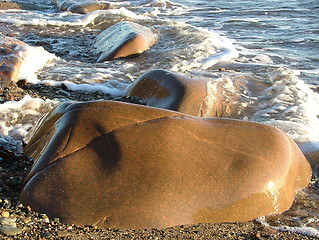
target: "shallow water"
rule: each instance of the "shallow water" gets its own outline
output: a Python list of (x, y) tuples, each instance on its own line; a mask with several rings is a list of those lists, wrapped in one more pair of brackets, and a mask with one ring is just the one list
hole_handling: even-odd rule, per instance
[[(221, 116), (266, 123), (282, 129), (294, 139), (305, 153), (319, 151), (319, 97), (318, 93), (319, 77), (319, 2), (310, 0), (302, 1), (241, 1), (235, 0), (230, 3), (220, 0), (214, 1), (196, 0), (191, 2), (178, 0), (168, 1), (161, 0), (147, 1), (112, 1), (119, 6), (112, 11), (98, 11), (85, 15), (81, 15), (64, 12), (58, 12), (49, 0), (15, 1), (34, 3), (39, 7), (39, 11), (9, 10), (0, 12), (0, 30), (3, 34), (13, 36), (33, 46), (40, 46), (53, 55), (53, 59), (46, 64), (36, 74), (27, 72), (25, 77), (29, 82), (56, 85), (63, 83), (70, 89), (82, 89), (88, 91), (99, 91), (116, 96), (122, 96), (133, 81), (147, 71), (159, 68), (183, 73), (196, 78), (206, 77), (211, 79), (209, 87), (212, 99), (214, 94), (214, 89), (225, 92), (226, 97), (238, 96), (240, 100), (236, 105), (237, 113), (231, 116)], [(158, 35), (158, 42), (146, 52), (136, 59), (96, 63), (97, 56), (93, 44), (94, 38), (105, 29), (113, 24), (123, 20), (130, 20), (152, 28)], [(25, 98), (23, 103), (9, 103), (2, 106), (0, 128), (1, 140), (19, 145), (19, 140), (23, 140), (33, 124), (44, 112), (56, 105), (58, 101), (44, 101)], [(318, 182), (314, 179), (311, 187), (302, 191), (298, 196), (295, 206), (285, 214), (260, 220), (275, 226), (281, 225), (302, 227), (307, 226), (313, 228), (313, 232), (308, 234), (319, 234), (319, 203)], [(244, 82), (246, 87), (238, 89), (232, 82)], [(20, 111), (21, 104), (26, 104), (28, 111)], [(221, 67), (225, 67), (227, 71), (217, 71)], [(298, 231), (306, 228), (288, 229)]]

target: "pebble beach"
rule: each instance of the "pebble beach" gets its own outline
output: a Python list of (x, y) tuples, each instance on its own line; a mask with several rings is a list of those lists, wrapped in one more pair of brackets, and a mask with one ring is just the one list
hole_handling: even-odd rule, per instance
[[(19, 200), (19, 196), (25, 184), (24, 179), (30, 171), (34, 160), (17, 149), (26, 145), (19, 135), (19, 144), (15, 145), (16, 141), (2, 141), (0, 145), (0, 216), (0, 239), (318, 239), (319, 224), (317, 207), (319, 206), (318, 197), (319, 185), (317, 177), (313, 174), (310, 186), (297, 193), (293, 206), (287, 211), (281, 214), (263, 217), (247, 222), (215, 223), (204, 223), (192, 225), (184, 225), (160, 229), (146, 229), (140, 230), (99, 228), (95, 226), (80, 226), (61, 223), (58, 218), (50, 218), (45, 214), (35, 212), (28, 206), (23, 205)], [(61, 84), (53, 84), (44, 81), (48, 75), (47, 70), (52, 66), (46, 66), (37, 77), (41, 80), (37, 82), (33, 80), (20, 81), (14, 86), (0, 86), (0, 104), (23, 101), (23, 99), (39, 99), (43, 105), (35, 119), (29, 120), (27, 116), (23, 116), (21, 121), (25, 121), (32, 125), (46, 112), (56, 106), (58, 102), (71, 101), (111, 100), (131, 103), (144, 104), (140, 100), (133, 97), (126, 97), (122, 94), (117, 94), (124, 92), (127, 86), (131, 84), (129, 80), (119, 83), (107, 85), (110, 90), (102, 91), (87, 91), (87, 86), (77, 90), (71, 88), (78, 83), (78, 79), (66, 70), (61, 80), (57, 77), (54, 81), (66, 81)], [(47, 9), (43, 1), (39, 4), (20, 1), (14, 2), (0, 1), (0, 10), (42, 11)], [(71, 57), (69, 52), (65, 53), (60, 52), (61, 61), (70, 61), (73, 56), (77, 60), (71, 64), (73, 68), (89, 55), (91, 50), (83, 50), (84, 46), (80, 46), (80, 52)], [(52, 49), (48, 42), (39, 40), (33, 41), (34, 33), (28, 35), (24, 33), (21, 40), (25, 40), (31, 44), (44, 47), (47, 51), (56, 53), (58, 49)], [(11, 25), (5, 22), (0, 22), (2, 32), (8, 28), (8, 35), (19, 39), (19, 34), (15, 33), (17, 29), (22, 30), (24, 25)], [(213, 71), (213, 76), (219, 76), (230, 67), (229, 63), (220, 66), (216, 65)], [(135, 69), (123, 75), (114, 72), (115, 77), (134, 79), (139, 71)], [(91, 27), (85, 40), (80, 39), (81, 44), (92, 37), (91, 35), (100, 27), (99, 23), (97, 27)], [(68, 76), (75, 78), (74, 84), (69, 86), (66, 80)], [(210, 58), (203, 63), (204, 68), (209, 66), (214, 59)], [(126, 69), (134, 68), (134, 61), (130, 59)], [(149, 66), (142, 57), (138, 61), (143, 65)], [(88, 60), (89, 64), (97, 59), (89, 56)], [(181, 71), (185, 66), (174, 67)], [(198, 72), (193, 70), (192, 74), (197, 76)], [(310, 88), (317, 89), (316, 83)], [(101, 68), (100, 64), (94, 67)], [(45, 35), (42, 31), (40, 35)], [(316, 77), (311, 77), (312, 81)]]

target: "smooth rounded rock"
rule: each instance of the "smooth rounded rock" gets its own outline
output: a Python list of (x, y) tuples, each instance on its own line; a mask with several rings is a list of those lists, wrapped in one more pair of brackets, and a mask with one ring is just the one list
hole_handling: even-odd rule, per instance
[(205, 106), (205, 102), (207, 94), (206, 84), (210, 80), (206, 79), (195, 79), (161, 69), (148, 72), (139, 77), (132, 85), (126, 96), (137, 97), (145, 102), (146, 105), (156, 107), (177, 111), (195, 116), (202, 116), (202, 110)]
[(102, 10), (109, 9), (110, 7), (110, 3), (100, 3), (96, 1), (91, 1), (93, 2), (87, 2), (74, 4), (68, 7), (67, 10), (74, 13), (84, 14), (97, 10)]
[(105, 30), (101, 33), (95, 38), (94, 46), (97, 50), (95, 51), (101, 54), (96, 62), (101, 62), (115, 59), (131, 57), (137, 56), (141, 54), (147, 50), (156, 42), (157, 38), (155, 33), (151, 29), (136, 23), (127, 21), (123, 21), (113, 25)]
[(241, 118), (243, 109), (241, 104), (245, 104), (245, 99), (242, 99), (243, 92), (252, 90), (247, 85), (245, 81), (238, 79), (234, 80), (221, 78), (217, 79), (201, 78), (196, 78), (190, 77), (177, 73), (159, 69), (145, 73), (141, 76), (133, 83), (128, 91), (127, 96), (132, 97), (136, 97), (142, 100), (145, 104), (149, 106), (162, 108), (181, 112), (187, 114), (200, 117), (220, 117)]
[(295, 143), (284, 133), (276, 128), (256, 123), (220, 118), (199, 118), (172, 111), (125, 103), (108, 101), (63, 104), (51, 113), (39, 123), (26, 149), (26, 153), (35, 157), (36, 161), (20, 196), (21, 201), (32, 208), (53, 218), (58, 217), (63, 223), (116, 228), (163, 228), (178, 225), (205, 222), (223, 222), (246, 221), (272, 213), (279, 213), (288, 209), (292, 204), (296, 191), (307, 186), (311, 176), (311, 170), (307, 161)]
[(19, 234), (22, 233), (22, 229), (16, 228), (17, 227), (5, 226), (0, 226), (0, 233), (1, 233), (8, 236), (14, 236)]
[(112, 6), (111, 5), (110, 3), (106, 1), (94, 0), (52, 0), (52, 3), (55, 4), (60, 11), (69, 11), (75, 13), (81, 14), (85, 14), (96, 10), (103, 10), (108, 9)]

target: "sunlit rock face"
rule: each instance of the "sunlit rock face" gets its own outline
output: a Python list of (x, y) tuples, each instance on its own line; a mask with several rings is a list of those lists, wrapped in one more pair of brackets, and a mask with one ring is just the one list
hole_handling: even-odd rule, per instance
[(257, 217), (287, 210), (292, 204), (296, 191), (308, 185), (311, 174), (309, 164), (296, 145), (285, 133), (273, 127), (250, 122), (218, 118), (199, 118), (172, 111), (125, 103), (108, 101), (80, 103), (64, 103), (55, 109), (39, 122), (25, 150), (26, 154), (34, 157), (36, 161), (26, 180), (26, 184), (20, 196), (21, 201), (35, 210), (58, 218), (65, 223), (116, 228), (163, 228), (178, 225), (205, 222), (227, 222), (251, 220)]
[(134, 57), (141, 54), (147, 50), (156, 42), (157, 38), (155, 33), (151, 29), (136, 23), (127, 21), (123, 21), (113, 25), (105, 30), (96, 37), (94, 44), (94, 46), (97, 50), (96, 51), (101, 54), (96, 62), (101, 62), (121, 58)]
[(154, 70), (144, 74), (133, 83), (127, 94), (127, 96), (137, 97), (145, 102), (146, 105), (161, 108), (177, 111), (195, 116), (201, 116), (201, 111), (205, 104), (205, 98), (207, 94), (206, 85), (209, 80), (207, 79), (195, 79), (164, 70)]
[(5, 85), (3, 86), (12, 85), (18, 80), (19, 76), (19, 72), (22, 59), (22, 55), (18, 53), (20, 53), (20, 48), (24, 46), (26, 46), (26, 44), (16, 39), (10, 37), (2, 36), (0, 34), (0, 85)]
[(177, 111), (194, 116), (203, 117), (222, 117), (239, 118), (240, 114), (243, 109), (242, 104), (246, 101), (242, 99), (243, 91), (251, 91), (247, 87), (246, 82), (238, 80), (234, 81), (230, 79), (217, 79), (189, 77), (181, 74), (160, 69), (156, 69), (148, 72), (139, 77), (132, 85), (128, 91), (127, 96), (136, 97), (142, 100), (147, 106), (151, 106), (161, 108)]
[(97, 10), (103, 10), (111, 8), (111, 7), (110, 3), (105, 1), (91, 0), (52, 0), (52, 3), (54, 3), (60, 11), (67, 11), (75, 13), (84, 14)]

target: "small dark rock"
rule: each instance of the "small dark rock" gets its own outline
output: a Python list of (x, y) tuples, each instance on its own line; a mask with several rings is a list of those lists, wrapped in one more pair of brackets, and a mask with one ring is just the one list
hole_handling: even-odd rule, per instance
[(49, 238), (53, 236), (52, 235), (50, 232), (42, 232), (40, 235), (45, 238)]
[(15, 227), (7, 226), (3, 226), (1, 227), (0, 228), (0, 232), (5, 235), (9, 236), (13, 236), (21, 233), (22, 231), (23, 230)]
[(27, 80), (26, 79), (22, 79), (18, 81), (16, 82), (18, 83), (16, 83), (18, 87), (21, 87), (26, 85), (27, 84)]

